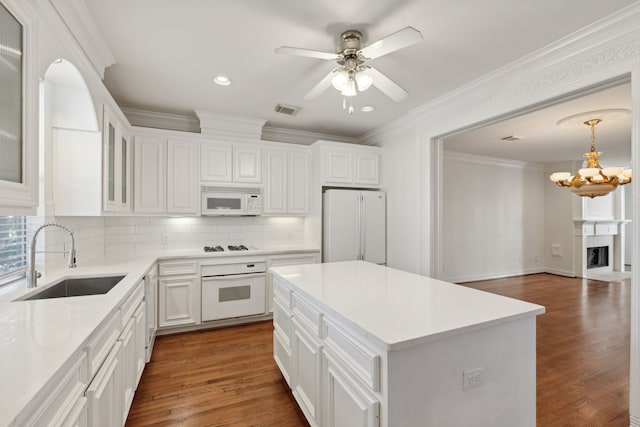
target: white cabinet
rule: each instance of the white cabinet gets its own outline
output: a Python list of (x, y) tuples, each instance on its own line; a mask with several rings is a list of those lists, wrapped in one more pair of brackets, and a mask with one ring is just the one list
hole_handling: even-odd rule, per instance
[(202, 142), (201, 147), (201, 180), (204, 181), (231, 182), (233, 178), (232, 168), (233, 164), (233, 150), (231, 144)]
[(197, 214), (199, 205), (198, 170), (198, 147), (195, 141), (166, 139), (162, 138), (145, 136), (135, 136), (134, 171), (135, 202), (134, 209), (136, 213), (170, 213)]
[(268, 149), (265, 154), (265, 197), (263, 213), (268, 214), (284, 214), (305, 215), (309, 213), (309, 175), (310, 155), (308, 151), (296, 150)]
[(158, 284), (157, 265), (154, 265), (145, 276), (145, 298), (146, 310), (145, 314), (146, 318), (145, 349), (145, 361), (149, 363), (155, 339), (157, 324), (157, 306)]
[[(267, 268), (290, 265), (311, 264), (320, 262), (320, 256), (319, 252), (314, 252), (310, 253), (302, 253), (282, 255), (273, 255), (266, 258), (266, 262)], [(267, 306), (268, 312), (273, 312), (274, 288), (273, 276), (271, 274), (267, 274)]]
[(198, 147), (195, 142), (185, 141), (169, 140), (167, 145), (168, 151), (167, 162), (168, 160), (167, 173), (167, 213), (181, 213), (194, 214), (198, 213), (199, 199), (198, 176)]
[(121, 387), (123, 394), (123, 400), (121, 410), (122, 419), (124, 420), (129, 411), (134, 395), (136, 386), (135, 381), (136, 362), (135, 357), (135, 340), (134, 319), (130, 318), (123, 330), (119, 340), (121, 344), (121, 355), (120, 359), (121, 369)]
[(131, 154), (130, 137), (126, 132), (121, 124), (110, 111), (108, 107), (104, 105), (103, 124), (103, 210), (106, 212), (126, 212), (130, 211), (130, 204), (131, 190), (130, 186), (131, 178), (131, 169), (130, 164)]
[(111, 427), (123, 425), (123, 397), (122, 376), (121, 355), (122, 345), (120, 341), (117, 341), (106, 358), (100, 369), (87, 389), (86, 394), (88, 401), (89, 425), (93, 427)]
[(321, 183), (327, 186), (376, 187), (379, 185), (379, 163), (380, 159), (379, 148), (368, 146), (361, 146), (353, 144), (347, 144), (324, 141), (319, 141), (314, 144), (314, 148), (320, 157)]
[(160, 138), (136, 136), (134, 144), (135, 149), (134, 152), (134, 209), (136, 213), (166, 213), (166, 166), (167, 140)]
[(146, 302), (141, 301), (133, 317), (134, 324), (135, 344), (134, 354), (135, 358), (134, 369), (134, 389), (137, 388), (143, 373), (146, 361), (146, 352), (147, 334), (146, 325), (147, 327), (146, 318)]
[(200, 323), (200, 278), (197, 274), (197, 261), (178, 261), (174, 262), (164, 262), (159, 265), (160, 270), (158, 312), (160, 328), (176, 326), (192, 325)]
[(312, 426), (317, 426), (321, 425), (320, 419), (321, 379), (321, 351), (322, 343), (317, 337), (310, 333), (300, 321), (294, 316), (293, 320), (294, 328), (292, 343), (292, 367), (291, 380), (292, 392), (307, 419)]
[(379, 402), (375, 395), (368, 390), (349, 374), (347, 368), (331, 350), (324, 348), (322, 356), (323, 368), (323, 394), (322, 398), (323, 406), (323, 425), (330, 427), (346, 426), (379, 427)]
[(203, 142), (201, 145), (201, 152), (200, 164), (201, 170), (200, 177), (201, 181), (218, 182), (255, 183), (262, 183), (261, 164), (261, 148), (248, 144), (233, 144), (218, 142)]

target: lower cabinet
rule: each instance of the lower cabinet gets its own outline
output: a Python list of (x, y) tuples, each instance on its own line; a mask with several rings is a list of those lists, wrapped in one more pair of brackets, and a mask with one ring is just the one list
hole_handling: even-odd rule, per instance
[(86, 396), (88, 400), (89, 410), (89, 425), (93, 427), (110, 427), (121, 426), (124, 424), (123, 413), (123, 407), (124, 401), (122, 381), (122, 345), (121, 341), (117, 341), (86, 391)]
[(200, 324), (200, 278), (197, 274), (198, 270), (198, 264), (196, 260), (164, 262), (159, 264), (158, 324), (159, 328)]
[(365, 345), (334, 319), (324, 313), (311, 301), (301, 295), (275, 276), (271, 275), (273, 283), (274, 358), (307, 420), (311, 426), (335, 427), (380, 427), (380, 355), (374, 350)]
[(89, 425), (88, 416), (88, 399), (83, 396), (78, 400), (73, 408), (67, 417), (62, 425), (65, 427), (86, 427)]
[(313, 426), (320, 426), (321, 370), (321, 352), (322, 344), (318, 338), (307, 332), (306, 328), (293, 318), (294, 330), (292, 344), (292, 390), (293, 394), (310, 424)]
[(332, 427), (345, 426), (355, 426), (370, 427), (379, 426), (379, 402), (375, 395), (370, 392), (348, 373), (348, 368), (341, 363), (339, 358), (329, 349), (325, 348), (322, 355), (323, 395), (323, 425)]
[[(282, 255), (275, 255), (267, 257), (266, 261), (267, 263), (267, 268), (279, 266), (320, 263), (320, 257), (319, 252), (313, 252), (313, 253)], [(269, 313), (273, 312), (273, 285), (271, 275), (267, 275), (267, 310)]]

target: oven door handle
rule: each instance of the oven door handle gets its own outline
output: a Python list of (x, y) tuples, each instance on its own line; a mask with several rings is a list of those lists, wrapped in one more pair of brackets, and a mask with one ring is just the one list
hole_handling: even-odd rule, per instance
[(261, 273), (249, 273), (245, 274), (243, 273), (230, 275), (212, 276), (203, 276), (202, 281), (226, 280), (231, 280), (242, 279), (265, 276), (267, 274), (263, 272)]

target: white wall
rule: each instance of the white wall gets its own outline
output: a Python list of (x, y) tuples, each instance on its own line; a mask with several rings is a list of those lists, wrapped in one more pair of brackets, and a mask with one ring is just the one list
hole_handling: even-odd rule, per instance
[(443, 228), (439, 277), (446, 281), (459, 282), (517, 275), (543, 271), (544, 223), (544, 170), (542, 165), (489, 158), (445, 151), (444, 155), (442, 188)]
[[(544, 248), (544, 259), (546, 270), (551, 273), (572, 277), (578, 274), (574, 265), (574, 205), (576, 196), (565, 188), (558, 187), (547, 178), (554, 172), (568, 170), (575, 170), (575, 165), (572, 161), (562, 163), (553, 163), (545, 165), (545, 197), (544, 201), (545, 211)], [(552, 248), (555, 244), (556, 248), (556, 256), (552, 252)]]

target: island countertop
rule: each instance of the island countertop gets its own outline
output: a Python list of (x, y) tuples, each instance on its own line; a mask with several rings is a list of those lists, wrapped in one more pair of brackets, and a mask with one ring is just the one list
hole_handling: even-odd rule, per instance
[(383, 348), (389, 351), (408, 347), (523, 317), (541, 315), (546, 311), (543, 306), (485, 292), (363, 261), (342, 262), (275, 267), (271, 271), (333, 313), (341, 317), (363, 332)]

